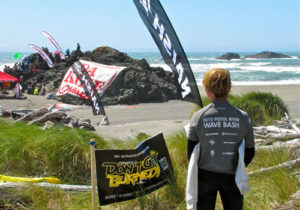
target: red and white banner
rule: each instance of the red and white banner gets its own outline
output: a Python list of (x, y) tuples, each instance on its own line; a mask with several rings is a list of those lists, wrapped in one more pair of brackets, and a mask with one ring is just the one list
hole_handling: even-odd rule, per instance
[[(126, 68), (126, 67), (115, 66), (109, 65), (105, 65), (93, 62), (88, 61), (80, 60), (86, 70), (94, 83), (95, 87), (97, 90), (100, 96), (102, 96), (105, 91), (109, 86), (122, 70)], [(58, 91), (56, 95), (72, 94), (86, 99), (88, 98), (86, 95), (84, 90), (79, 80), (76, 76), (71, 67), (70, 67), (64, 77), (61, 83)]]

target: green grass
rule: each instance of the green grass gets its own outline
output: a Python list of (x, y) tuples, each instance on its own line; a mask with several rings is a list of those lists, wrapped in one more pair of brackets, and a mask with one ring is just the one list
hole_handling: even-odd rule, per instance
[(93, 137), (96, 141), (98, 146), (104, 148), (107, 144), (102, 138), (90, 132), (82, 130), (66, 128), (58, 128), (45, 131), (34, 125), (29, 126), (22, 123), (11, 124), (1, 120), (0, 123), (0, 166), (1, 173), (19, 175), (25, 174), (29, 176), (33, 175), (36, 176), (55, 176), (61, 178), (63, 182), (82, 184), (87, 182), (90, 177), (89, 168), (89, 140)]

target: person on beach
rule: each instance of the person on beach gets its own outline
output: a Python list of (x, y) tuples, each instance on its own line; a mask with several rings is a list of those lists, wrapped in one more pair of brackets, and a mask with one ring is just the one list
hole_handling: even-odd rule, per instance
[(38, 95), (39, 93), (39, 88), (36, 86), (34, 90), (34, 95)]
[(45, 85), (43, 84), (40, 89), (39, 94), (40, 95), (42, 96), (45, 95)]
[(197, 209), (202, 210), (210, 210), (215, 208), (217, 192), (219, 191), (222, 200), (223, 206), (225, 210), (243, 210), (243, 196), (240, 192), (235, 181), (235, 174), (237, 169), (238, 159), (238, 148), (244, 139), (245, 146), (244, 155), (244, 161), (246, 166), (250, 163), (255, 154), (253, 129), (249, 118), (247, 114), (232, 105), (226, 100), (231, 88), (231, 81), (229, 71), (219, 68), (215, 68), (206, 72), (203, 77), (203, 84), (207, 95), (211, 103), (195, 113), (192, 117), (188, 133), (187, 152), (189, 160), (198, 141), (200, 145), (200, 151), (198, 164), (198, 192)]

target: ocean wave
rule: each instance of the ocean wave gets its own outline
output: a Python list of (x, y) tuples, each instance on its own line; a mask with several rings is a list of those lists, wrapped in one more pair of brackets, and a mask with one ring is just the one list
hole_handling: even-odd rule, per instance
[(194, 58), (192, 57), (187, 59), (190, 61), (196, 61), (206, 59), (208, 58)]
[(258, 66), (263, 66), (270, 65), (273, 63), (269, 62), (257, 62), (253, 63), (247, 63), (247, 65)]
[[(271, 72), (277, 72), (275, 73), (282, 72), (287, 72), (300, 73), (300, 67), (290, 66), (267, 66), (271, 64), (269, 63), (265, 62), (261, 62), (257, 63), (251, 63), (246, 64), (240, 63), (224, 63), (204, 64), (191, 64), (191, 67), (194, 73), (205, 72), (210, 69), (213, 68), (222, 68), (230, 70), (230, 72), (241, 72), (239, 71), (248, 72), (260, 71)], [(170, 67), (166, 64), (152, 64), (149, 66), (154, 67), (160, 67), (168, 71), (171, 71)]]
[(274, 72), (287, 72), (300, 73), (300, 67), (284, 66), (240, 66), (239, 69), (246, 71), (257, 71)]
[(278, 60), (276, 59), (281, 60), (287, 60), (296, 59), (300, 59), (296, 56), (291, 56), (291, 58), (243, 58), (241, 59), (248, 60)]
[(232, 84), (235, 85), (300, 85), (300, 80), (281, 80), (277, 81), (232, 81)]
[[(279, 80), (277, 81), (232, 81), (232, 85), (300, 85), (300, 80)], [(202, 79), (196, 79), (197, 85), (202, 85)]]
[[(242, 65), (242, 63), (215, 63), (213, 64), (190, 64), (191, 67), (194, 72), (204, 72), (212, 68), (226, 68), (224, 69), (236, 68)], [(166, 64), (150, 64), (151, 67), (160, 67), (168, 71), (171, 71), (170, 67)]]
[(151, 67), (160, 67), (167, 71), (172, 71), (170, 67), (166, 64), (150, 64)]

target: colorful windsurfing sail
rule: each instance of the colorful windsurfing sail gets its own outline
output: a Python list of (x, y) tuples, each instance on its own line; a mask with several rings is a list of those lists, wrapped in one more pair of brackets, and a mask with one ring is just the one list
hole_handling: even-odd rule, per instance
[(183, 100), (190, 101), (195, 103), (202, 107), (203, 105), (195, 78), (185, 53), (170, 21), (159, 0), (133, 0), (141, 18), (148, 29), (151, 35), (160, 51), (162, 56), (167, 64), (171, 69), (178, 79), (181, 88), (181, 92)]
[(33, 44), (28, 44), (29, 48), (30, 47), (41, 55), (41, 56), (46, 62), (51, 69), (54, 65), (52, 61), (49, 57), (44, 51), (45, 50), (43, 50), (39, 47)]
[(66, 59), (65, 55), (64, 54), (64, 53), (61, 48), (56, 41), (50, 34), (45, 31), (42, 31), (42, 33), (54, 46), (59, 54), (61, 58), (62, 59)]

